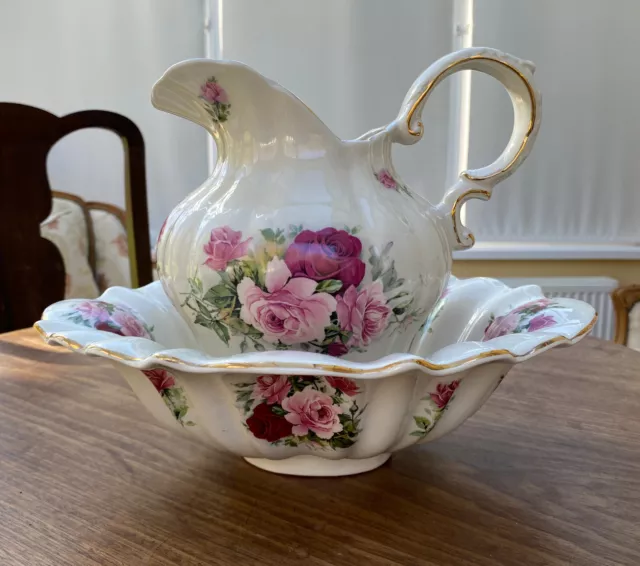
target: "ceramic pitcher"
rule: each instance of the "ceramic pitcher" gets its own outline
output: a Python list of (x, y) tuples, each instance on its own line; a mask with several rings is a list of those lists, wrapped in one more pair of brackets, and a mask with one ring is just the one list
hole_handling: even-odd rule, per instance
[[(217, 164), (208, 179), (173, 210), (162, 228), (157, 247), (158, 272), (166, 292), (190, 326), (202, 350), (216, 356), (263, 350), (302, 350), (367, 362), (392, 353), (407, 352), (450, 277), (452, 251), (472, 247), (475, 238), (460, 222), (461, 205), (471, 198), (488, 199), (494, 186), (514, 172), (530, 152), (540, 123), (540, 96), (533, 83), (533, 64), (488, 48), (471, 48), (445, 56), (429, 67), (412, 85), (394, 121), (353, 140), (339, 140), (304, 103), (280, 85), (241, 63), (225, 61), (191, 60), (172, 66), (153, 87), (153, 106), (197, 123), (213, 135), (217, 148)], [(396, 173), (391, 158), (392, 143), (413, 144), (423, 137), (422, 110), (433, 89), (448, 76), (461, 70), (477, 70), (497, 78), (508, 91), (514, 107), (514, 128), (507, 146), (495, 162), (483, 168), (463, 172), (438, 204), (432, 204), (411, 190)]]

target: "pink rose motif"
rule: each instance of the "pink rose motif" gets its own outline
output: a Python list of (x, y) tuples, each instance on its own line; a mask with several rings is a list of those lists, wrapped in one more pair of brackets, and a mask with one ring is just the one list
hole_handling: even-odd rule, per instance
[(111, 318), (107, 308), (110, 304), (100, 301), (84, 301), (75, 307), (78, 312), (86, 319), (89, 319), (92, 323), (105, 322)]
[(351, 285), (358, 286), (365, 276), (366, 264), (359, 259), (362, 249), (361, 241), (344, 230), (339, 230), (329, 227), (316, 232), (309, 230), (304, 230), (297, 235), (286, 251), (284, 259), (293, 277), (304, 277), (317, 281), (332, 279), (339, 280), (343, 283), (343, 289)]
[(218, 271), (226, 269), (228, 262), (237, 259), (241, 258), (247, 255), (249, 244), (252, 239), (250, 237), (241, 243), (242, 233), (239, 231), (234, 231), (228, 226), (223, 226), (212, 229), (210, 236), (210, 241), (204, 245), (204, 251), (207, 256), (207, 260), (203, 263), (213, 270)]
[(268, 293), (264, 291), (246, 276), (237, 287), (238, 298), (242, 306), (240, 313), (242, 320), (262, 332), (265, 340), (271, 343), (279, 342), (289, 345), (316, 340), (323, 340), (325, 335), (325, 327), (330, 325), (330, 316), (336, 308), (336, 299), (327, 293), (315, 293), (317, 282), (303, 277), (291, 278), (291, 273), (283, 260), (274, 257), (267, 266), (265, 281)]
[(516, 311), (519, 312), (530, 309), (533, 307), (540, 309), (540, 310), (549, 306), (553, 303), (552, 299), (545, 298), (541, 298), (529, 302), (522, 305), (517, 308)]
[(314, 432), (319, 438), (329, 439), (336, 433), (342, 431), (343, 427), (338, 417), (343, 412), (340, 406), (334, 405), (330, 396), (312, 388), (308, 387), (299, 392), (296, 392), (293, 396), (285, 398), (282, 403), (282, 407), (287, 413), (284, 418), (293, 425), (292, 433), (297, 436), (304, 436), (310, 431)]
[(530, 320), (528, 327), (528, 331), (532, 332), (555, 325), (556, 323), (554, 317), (548, 314), (541, 313), (536, 316)]
[(384, 169), (379, 171), (376, 175), (376, 177), (381, 184), (387, 188), (392, 189), (397, 189), (397, 184), (388, 170)]
[(57, 230), (59, 227), (59, 217), (53, 219), (45, 224), (45, 226), (52, 230)]
[(116, 238), (112, 240), (111, 244), (115, 246), (118, 250), (118, 254), (122, 257), (128, 257), (129, 254), (128, 249), (128, 243), (126, 235), (120, 233)]
[(459, 385), (459, 381), (456, 380), (449, 384), (438, 384), (435, 393), (431, 393), (430, 397), (440, 410), (447, 406), (452, 397), (454, 392)]
[(228, 96), (224, 88), (217, 83), (212, 81), (208, 81), (203, 85), (201, 87), (201, 96), (206, 100), (213, 103), (216, 102), (224, 104), (228, 104)]
[(160, 241), (164, 233), (168, 219), (168, 216), (164, 221), (160, 229), (157, 241), (158, 242)]
[(285, 399), (291, 388), (290, 382), (287, 376), (262, 375), (258, 377), (252, 393), (252, 399), (266, 400), (267, 404), (281, 403)]
[(353, 285), (341, 296), (337, 297), (337, 309), (338, 320), (342, 329), (353, 333), (347, 345), (368, 346), (372, 340), (381, 334), (386, 328), (391, 311), (384, 296), (382, 282), (376, 281), (359, 293)]
[(484, 341), (503, 336), (514, 332), (518, 326), (521, 316), (517, 311), (513, 311), (506, 315), (497, 317), (489, 324), (485, 330), (483, 340)]
[(339, 390), (346, 395), (352, 397), (359, 393), (359, 389), (355, 381), (347, 378), (341, 377), (336, 377), (326, 376), (325, 378), (331, 387), (335, 389)]
[(113, 322), (120, 326), (120, 333), (124, 336), (138, 337), (151, 338), (144, 326), (135, 316), (119, 308), (113, 313), (112, 318)]
[(143, 372), (146, 376), (151, 382), (157, 390), (159, 392), (169, 389), (175, 386), (175, 380), (173, 376), (164, 369), (157, 368), (152, 370), (143, 370)]

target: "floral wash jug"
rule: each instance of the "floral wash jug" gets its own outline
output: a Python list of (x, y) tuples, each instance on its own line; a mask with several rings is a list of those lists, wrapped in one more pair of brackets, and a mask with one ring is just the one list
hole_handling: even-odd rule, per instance
[[(217, 146), (218, 161), (210, 177), (171, 212), (160, 233), (157, 250), (158, 274), (168, 295), (186, 319), (204, 352), (217, 356), (264, 350), (293, 350), (341, 356), (356, 361), (371, 361), (386, 355), (407, 351), (445, 287), (450, 273), (452, 251), (472, 247), (475, 238), (460, 222), (460, 206), (470, 198), (489, 199), (493, 186), (514, 172), (530, 152), (540, 123), (540, 95), (533, 85), (533, 65), (490, 48), (471, 48), (445, 56), (428, 68), (412, 85), (395, 121), (348, 142), (337, 138), (306, 105), (287, 90), (243, 64), (228, 61), (190, 60), (172, 66), (152, 89), (153, 106), (200, 124), (213, 136)], [(433, 205), (404, 185), (391, 163), (391, 144), (414, 144), (423, 136), (422, 109), (432, 90), (446, 77), (461, 70), (477, 70), (493, 76), (506, 87), (514, 106), (514, 130), (504, 151), (494, 163), (480, 169), (463, 172), (438, 205)]]

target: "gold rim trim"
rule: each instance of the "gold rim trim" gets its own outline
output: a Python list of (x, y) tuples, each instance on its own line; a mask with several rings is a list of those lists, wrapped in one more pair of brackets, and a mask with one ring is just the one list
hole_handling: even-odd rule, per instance
[(47, 334), (36, 322), (33, 326), (45, 341), (55, 341), (74, 351), (81, 350), (87, 353), (99, 353), (111, 358), (124, 361), (140, 362), (155, 360), (196, 368), (233, 370), (240, 369), (267, 368), (318, 370), (325, 372), (358, 375), (389, 371), (401, 366), (412, 364), (431, 371), (442, 371), (460, 367), (481, 360), (505, 355), (514, 360), (525, 358), (542, 350), (554, 344), (567, 343), (572, 343), (590, 332), (596, 323), (598, 316), (596, 313), (591, 321), (578, 333), (571, 339), (561, 336), (557, 336), (536, 346), (526, 353), (521, 355), (516, 355), (506, 349), (496, 349), (467, 358), (446, 364), (436, 364), (424, 359), (403, 360), (368, 369), (352, 368), (338, 365), (324, 364), (259, 362), (255, 363), (210, 363), (200, 364), (188, 362), (176, 357), (161, 354), (140, 358), (124, 355), (101, 347), (83, 346), (77, 342), (55, 333)]
[(424, 130), (423, 121), (418, 121), (416, 130), (412, 129), (411, 124), (414, 114), (430, 92), (442, 79), (442, 77), (454, 69), (471, 61), (483, 60), (496, 63), (508, 69), (517, 75), (524, 84), (528, 92), (531, 102), (531, 114), (528, 128), (519, 149), (513, 159), (501, 170), (485, 176), (474, 176), (470, 175), (465, 171), (460, 175), (468, 179), (477, 181), (490, 179), (498, 175), (503, 174), (509, 170), (518, 159), (528, 142), (535, 125), (537, 114), (537, 103), (534, 89), (529, 81), (520, 70), (511, 64), (502, 60), (496, 58), (483, 55), (475, 55), (454, 62), (449, 65), (443, 70), (433, 79), (429, 82), (409, 111), (406, 121), (408, 132), (414, 136), (421, 136)]
[[(481, 198), (484, 200), (489, 200), (491, 195), (489, 191), (478, 189), (471, 189), (459, 196), (455, 201), (452, 207), (451, 212), (453, 227), (457, 242), (462, 245), (466, 245), (462, 241), (459, 235), (458, 227), (457, 212), (458, 207), (470, 198)], [(469, 232), (469, 237), (472, 243), (471, 245), (475, 244), (475, 238), (473, 234)]]

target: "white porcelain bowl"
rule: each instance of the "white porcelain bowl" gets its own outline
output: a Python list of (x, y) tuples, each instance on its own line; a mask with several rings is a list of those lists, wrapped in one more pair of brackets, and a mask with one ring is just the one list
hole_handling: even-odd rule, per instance
[(393, 452), (417, 443), (433, 441), (453, 430), (478, 410), (513, 366), (551, 348), (576, 343), (592, 329), (598, 316), (590, 305), (568, 298), (546, 299), (537, 285), (511, 289), (496, 280), (483, 278), (453, 280), (413, 343), (409, 352), (394, 354), (369, 363), (352, 362), (329, 356), (295, 351), (266, 351), (215, 358), (195, 349), (196, 339), (157, 281), (141, 289), (110, 288), (97, 300), (66, 300), (50, 306), (35, 327), (48, 343), (56, 343), (83, 354), (104, 357), (120, 371), (147, 409), (167, 426), (207, 436), (215, 447), (229, 451), (266, 470), (285, 474), (335, 476), (370, 471), (385, 462)]

